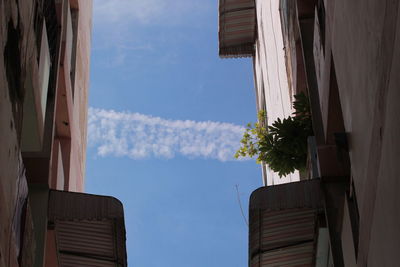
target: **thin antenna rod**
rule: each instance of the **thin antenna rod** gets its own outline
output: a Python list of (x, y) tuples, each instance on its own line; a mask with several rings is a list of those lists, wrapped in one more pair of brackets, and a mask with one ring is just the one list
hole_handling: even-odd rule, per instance
[(235, 185), (237, 193), (237, 197), (241, 213), (245, 223), (246, 223), (247, 227), (249, 227), (248, 221), (247, 220), (244, 214), (241, 202), (238, 188), (238, 184)]

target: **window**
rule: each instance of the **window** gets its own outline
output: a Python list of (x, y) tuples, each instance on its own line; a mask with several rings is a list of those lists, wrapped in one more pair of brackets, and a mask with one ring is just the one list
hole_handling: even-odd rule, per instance
[(317, 4), (317, 14), (319, 23), (320, 37), (321, 44), (323, 48), (324, 53), (325, 51), (325, 39), (326, 23), (324, 2), (323, 0), (319, 0)]
[(352, 231), (354, 243), (355, 255), (357, 259), (358, 252), (359, 232), (359, 220), (360, 220), (357, 200), (355, 188), (353, 179), (351, 179), (350, 187), (346, 194), (348, 206), (348, 209), (350, 217)]
[(75, 81), (76, 63), (77, 43), (78, 22), (79, 20), (79, 10), (75, 8), (71, 8), (72, 33), (73, 34), (72, 45), (71, 62), (70, 75), (72, 90), (72, 94), (74, 100), (75, 86)]

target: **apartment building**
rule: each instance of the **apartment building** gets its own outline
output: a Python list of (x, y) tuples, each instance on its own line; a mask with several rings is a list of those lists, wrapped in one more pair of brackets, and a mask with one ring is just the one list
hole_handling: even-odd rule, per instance
[[(397, 226), (400, 222), (398, 170), (396, 166), (400, 159), (400, 143), (397, 137), (400, 133), (399, 108), (395, 101), (399, 98), (400, 28), (399, 3), (395, 1), (298, 0), (294, 1), (282, 0), (274, 7), (274, 1), (257, 0), (253, 1), (227, 1), (220, 1), (220, 18), (224, 17), (224, 5), (243, 5), (232, 10), (231, 16), (241, 18), (235, 25), (225, 25), (220, 21), (220, 48), (227, 36), (238, 35), (246, 38), (237, 38), (235, 46), (246, 45), (248, 55), (252, 56), (255, 63), (269, 60), (284, 51), (284, 57), (289, 95), (299, 92), (306, 92), (310, 101), (314, 134), (309, 146), (310, 174), (298, 182), (259, 188), (250, 197), (249, 266), (287, 265), (292, 266), (396, 266), (399, 261), (400, 241), (400, 232)], [(258, 43), (266, 39), (275, 41), (279, 34), (283, 44), (277, 55), (273, 52), (262, 54), (257, 52)], [(265, 27), (272, 27), (273, 17), (280, 16), (281, 31), (264, 36)], [(272, 5), (271, 13), (263, 12), (263, 5)], [(248, 12), (247, 19), (238, 12)], [(270, 26), (260, 25), (264, 21)], [(270, 89), (280, 93), (276, 87)], [(267, 115), (271, 112), (267, 105)], [(256, 82), (258, 75), (255, 67)]]
[(0, 2), (0, 99), (0, 138), (2, 146), (0, 152), (0, 266), (127, 266), (123, 207), (119, 201), (111, 197), (84, 194), (87, 117), (91, 34), (92, 0), (31, 0), (27, 1), (5, 0)]

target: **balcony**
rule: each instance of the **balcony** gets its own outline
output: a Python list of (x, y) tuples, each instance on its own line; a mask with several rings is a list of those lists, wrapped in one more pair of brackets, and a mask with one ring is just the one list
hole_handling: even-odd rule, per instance
[(69, 1), (66, 1), (63, 6), (64, 10), (63, 15), (63, 27), (61, 47), (59, 78), (57, 100), (56, 124), (57, 136), (64, 138), (71, 138), (71, 129), (73, 118), (73, 96), (71, 76), (70, 74), (71, 70), (71, 65), (73, 42), (73, 33), (71, 11)]

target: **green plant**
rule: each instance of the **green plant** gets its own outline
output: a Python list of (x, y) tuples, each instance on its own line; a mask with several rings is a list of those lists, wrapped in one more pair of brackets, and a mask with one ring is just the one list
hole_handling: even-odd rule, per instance
[(241, 141), (241, 146), (235, 155), (236, 158), (243, 157), (252, 157), (257, 156), (257, 163), (265, 162), (272, 170), (278, 173), (280, 177), (284, 176), (297, 170), (304, 170), (306, 166), (307, 154), (307, 137), (313, 134), (312, 128), (311, 117), (308, 98), (303, 92), (295, 96), (295, 100), (293, 104), (295, 111), (293, 115), (282, 120), (278, 118), (271, 126), (264, 126), (266, 121), (266, 112), (261, 110), (258, 114), (258, 122), (253, 124), (249, 123), (246, 128)]

